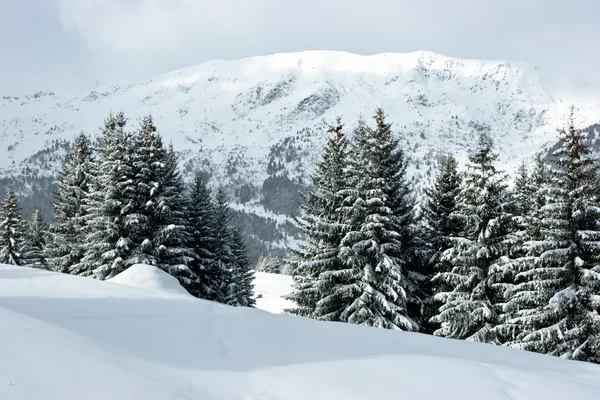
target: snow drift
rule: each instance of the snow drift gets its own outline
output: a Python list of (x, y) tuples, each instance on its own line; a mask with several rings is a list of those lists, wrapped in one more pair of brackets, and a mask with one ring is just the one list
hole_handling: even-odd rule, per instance
[(0, 266), (0, 400), (124, 399), (165, 400), (198, 399), (278, 399), (282, 400), (404, 398), (409, 399), (462, 399), (510, 400), (596, 399), (600, 390), (600, 366), (493, 346), (343, 324), (317, 322), (297, 317), (271, 314), (260, 310), (233, 308), (184, 296), (166, 296), (167, 291), (150, 290), (27, 268)]
[(172, 294), (177, 295), (190, 296), (188, 292), (182, 287), (176, 278), (156, 267), (143, 264), (135, 264), (113, 278), (108, 280), (111, 282), (166, 294)]

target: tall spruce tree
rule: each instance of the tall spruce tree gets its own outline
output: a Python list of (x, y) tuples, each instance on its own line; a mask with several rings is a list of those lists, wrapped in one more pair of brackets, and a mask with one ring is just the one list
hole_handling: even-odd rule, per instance
[(135, 148), (132, 157), (132, 165), (133, 185), (134, 191), (132, 205), (128, 214), (125, 218), (125, 225), (131, 238), (132, 246), (131, 258), (125, 262), (129, 265), (139, 263), (157, 265), (157, 258), (153, 241), (153, 235), (156, 229), (157, 217), (157, 209), (159, 205), (159, 198), (164, 190), (162, 179), (165, 174), (167, 154), (163, 144), (161, 136), (151, 116), (146, 116), (142, 120), (139, 128), (134, 138)]
[(442, 324), (433, 334), (452, 338), (489, 342), (498, 342), (494, 336), (494, 328), (499, 322), (498, 304), (502, 302), (493, 286), (499, 280), (491, 272), (493, 264), (507, 254), (511, 231), (511, 216), (505, 211), (506, 203), (506, 187), (504, 174), (497, 170), (494, 164), (498, 157), (493, 151), (492, 140), (483, 133), (474, 152), (469, 155), (469, 162), (462, 186), (457, 198), (458, 202), (455, 216), (464, 228), (461, 235), (452, 239), (452, 247), (444, 252), (442, 260), (450, 264), (452, 270), (437, 273), (433, 280), (434, 285), (449, 289), (436, 293), (435, 300), (443, 303), (437, 314), (432, 318), (432, 322)]
[(15, 192), (9, 189), (2, 205), (2, 211), (0, 214), (0, 264), (18, 265), (22, 265), (22, 258), (21, 250), (23, 242), (23, 222), (19, 205)]
[(127, 261), (132, 253), (132, 244), (126, 224), (126, 218), (134, 205), (135, 193), (132, 157), (134, 153), (132, 135), (125, 131), (126, 119), (122, 111), (114, 115), (112, 113), (105, 121), (101, 135), (98, 139), (98, 153), (91, 165), (91, 177), (89, 187), (89, 192), (85, 199), (85, 213), (86, 235), (84, 241), (84, 256), (80, 262), (72, 266), (70, 273), (77, 275), (88, 276), (101, 280), (111, 278), (128, 268)]
[(232, 254), (231, 281), (229, 288), (228, 298), (226, 304), (234, 306), (253, 307), (255, 304), (253, 279), (254, 281), (254, 272), (251, 268), (247, 253), (247, 249), (244, 240), (240, 231), (236, 226), (231, 229), (231, 250)]
[(200, 278), (190, 266), (197, 257), (193, 248), (194, 244), (192, 238), (192, 225), (188, 218), (188, 200), (185, 196), (183, 182), (178, 167), (178, 158), (171, 144), (166, 152), (164, 162), (164, 168), (158, 178), (159, 183), (153, 212), (154, 228), (152, 239), (157, 266), (178, 279), (184, 288), (192, 290), (199, 285)]
[(311, 178), (311, 187), (304, 191), (300, 215), (296, 220), (296, 224), (305, 235), (306, 245), (295, 250), (294, 289), (289, 298), (298, 306), (288, 311), (293, 314), (325, 320), (336, 321), (342, 320), (341, 316), (351, 300), (348, 291), (348, 286), (353, 284), (352, 277), (352, 270), (345, 265), (339, 257), (339, 250), (345, 227), (341, 210), (345, 196), (344, 192), (348, 187), (348, 140), (343, 131), (342, 121), (338, 118), (335, 125), (328, 128), (329, 138), (324, 148), (322, 157)]
[(218, 275), (220, 279), (219, 286), (215, 288), (216, 292), (214, 296), (214, 300), (225, 304), (231, 292), (233, 254), (231, 246), (232, 242), (232, 233), (230, 228), (230, 224), (232, 216), (227, 195), (224, 186), (219, 186), (216, 193), (214, 201), (214, 223), (213, 227), (214, 231), (214, 259), (215, 267), (218, 271)]
[(528, 259), (519, 265), (518, 281), (507, 290), (507, 310), (512, 318), (507, 321), (507, 325), (514, 328), (516, 334), (508, 345), (532, 351), (585, 361), (600, 362), (600, 318), (599, 314), (600, 284), (600, 208), (598, 202), (598, 162), (592, 155), (584, 134), (575, 130), (571, 119), (567, 130), (561, 130), (562, 147), (553, 153), (553, 168), (549, 171), (547, 181), (540, 191), (544, 202), (539, 211), (539, 235), (527, 243)]
[(35, 209), (30, 219), (25, 222), (25, 226), (21, 251), (21, 265), (34, 268), (43, 269), (48, 269), (47, 263), (44, 254), (44, 249), (46, 245), (49, 229), (48, 225), (41, 216), (39, 209)]
[(417, 304), (421, 301), (416, 297), (417, 289), (409, 277), (411, 265), (407, 262), (413, 255), (409, 241), (411, 236), (412, 208), (408, 185), (405, 178), (406, 164), (405, 156), (391, 132), (391, 126), (386, 122), (383, 110), (377, 109), (375, 116), (376, 126), (373, 130), (361, 121), (356, 129), (349, 162), (350, 188), (345, 192), (344, 219), (347, 229), (341, 243), (339, 256), (345, 266), (345, 274), (351, 283), (346, 287), (344, 295), (347, 305), (340, 316), (340, 320), (352, 323), (390, 329), (415, 331), (420, 329), (418, 322), (420, 315), (410, 315), (410, 303)]
[(188, 212), (188, 216), (191, 228), (191, 238), (193, 250), (196, 257), (191, 263), (191, 268), (200, 278), (197, 285), (189, 290), (194, 296), (205, 299), (217, 301), (222, 293), (222, 274), (215, 261), (216, 240), (215, 235), (215, 212), (211, 192), (201, 174), (197, 173), (190, 194)]
[[(457, 198), (461, 186), (461, 177), (458, 171), (458, 163), (452, 154), (448, 153), (441, 161), (433, 187), (426, 189), (422, 217), (424, 237), (430, 247), (429, 251), (425, 253), (427, 258), (424, 262), (428, 269), (428, 275), (430, 279), (437, 273), (450, 271), (451, 267), (448, 263), (442, 261), (442, 254), (453, 245), (452, 238), (457, 237), (462, 231), (460, 220), (456, 217), (457, 207)], [(424, 324), (431, 333), (438, 328), (437, 324), (429, 325), (428, 320), (435, 315), (440, 305), (433, 297), (436, 293), (451, 290), (451, 287), (440, 285), (444, 282), (437, 282), (436, 286), (431, 281), (424, 284), (428, 297)]]
[(57, 175), (57, 183), (54, 195), (53, 212), (55, 222), (50, 231), (49, 239), (44, 251), (49, 268), (55, 271), (66, 273), (70, 271), (73, 265), (80, 262), (84, 254), (83, 243), (85, 236), (85, 209), (84, 202), (89, 193), (91, 174), (92, 151), (88, 138), (82, 133), (77, 137)]

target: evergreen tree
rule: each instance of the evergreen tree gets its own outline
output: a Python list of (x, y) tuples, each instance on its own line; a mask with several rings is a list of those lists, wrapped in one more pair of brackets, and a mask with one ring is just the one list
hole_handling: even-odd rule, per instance
[(347, 305), (340, 316), (340, 320), (352, 323), (399, 330), (419, 330), (418, 320), (421, 315), (410, 315), (410, 303), (418, 304), (420, 300), (415, 296), (418, 291), (414, 282), (409, 278), (410, 266), (409, 261), (414, 255), (410, 242), (412, 231), (412, 204), (408, 195), (409, 189), (405, 178), (406, 160), (397, 140), (393, 138), (390, 124), (386, 123), (382, 109), (378, 109), (375, 116), (376, 126), (373, 130), (361, 122), (356, 130), (350, 158), (350, 189), (345, 192), (344, 216), (347, 230), (342, 240), (339, 256), (346, 268), (341, 274), (352, 283), (345, 286), (343, 294)]
[(0, 264), (18, 265), (22, 265), (21, 251), (23, 240), (23, 223), (17, 197), (13, 191), (9, 189), (6, 194), (5, 200), (2, 205), (2, 211), (0, 215)]
[(110, 115), (105, 122), (98, 143), (98, 155), (94, 159), (91, 165), (91, 177), (89, 185), (89, 192), (85, 199), (85, 213), (86, 235), (84, 241), (84, 256), (80, 262), (72, 266), (70, 273), (77, 275), (88, 276), (101, 280), (111, 278), (123, 271), (128, 267), (127, 261), (132, 253), (132, 244), (126, 224), (126, 219), (134, 204), (135, 192), (132, 159), (134, 153), (132, 135), (124, 131), (126, 122), (125, 115), (121, 112), (115, 115)]
[[(428, 268), (428, 275), (430, 279), (437, 273), (450, 271), (451, 266), (441, 260), (441, 255), (453, 245), (452, 238), (458, 236), (462, 230), (460, 220), (456, 217), (457, 207), (457, 197), (460, 191), (461, 179), (458, 169), (457, 161), (452, 154), (448, 153), (442, 160), (433, 187), (425, 190), (425, 196), (422, 218), (425, 232), (424, 237), (430, 247), (429, 251), (425, 253), (426, 257), (425, 264)], [(428, 326), (428, 320), (436, 314), (436, 310), (440, 305), (431, 297), (436, 293), (453, 289), (447, 286), (439, 286), (444, 282), (440, 282), (436, 285), (428, 281), (424, 286), (426, 291), (429, 296), (425, 313), (426, 317), (424, 324), (431, 332), (437, 328)]]
[(188, 202), (184, 192), (183, 182), (178, 167), (178, 160), (171, 144), (164, 159), (164, 168), (158, 179), (159, 183), (153, 213), (154, 226), (152, 238), (154, 253), (158, 267), (167, 272), (178, 279), (184, 288), (192, 290), (200, 284), (200, 278), (190, 266), (197, 257), (193, 248), (194, 244), (192, 238), (192, 226), (188, 218)]
[(451, 264), (451, 270), (437, 273), (433, 280), (434, 285), (452, 289), (437, 293), (434, 299), (442, 303), (437, 315), (431, 321), (442, 325), (433, 334), (453, 338), (489, 342), (496, 342), (493, 329), (499, 322), (498, 304), (502, 301), (492, 286), (502, 279), (491, 273), (493, 264), (508, 253), (511, 236), (511, 217), (506, 211), (505, 176), (493, 166), (498, 157), (492, 150), (492, 140), (486, 135), (482, 133), (475, 151), (469, 155), (468, 167), (458, 198), (457, 210), (455, 216), (464, 228), (461, 235), (452, 239), (453, 246), (444, 252), (442, 260)]
[(276, 257), (269, 255), (262, 255), (259, 259), (256, 266), (256, 271), (259, 272), (278, 274), (282, 274), (282, 267), (283, 269), (282, 260)]
[(223, 186), (219, 186), (216, 193), (214, 203), (214, 239), (215, 237), (214, 258), (215, 268), (217, 268), (220, 279), (219, 287), (217, 287), (214, 300), (222, 303), (226, 303), (231, 291), (232, 281), (232, 271), (233, 255), (231, 246), (232, 242), (232, 233), (229, 225), (232, 217), (229, 206), (228, 197)]
[(198, 297), (209, 300), (218, 301), (222, 295), (222, 285), (223, 279), (222, 272), (215, 260), (216, 245), (215, 228), (215, 211), (210, 190), (200, 174), (197, 174), (191, 192), (188, 210), (188, 216), (191, 227), (191, 237), (193, 250), (197, 257), (191, 262), (191, 268), (200, 278), (197, 287), (190, 289), (190, 293)]
[(48, 224), (43, 219), (40, 214), (39, 209), (35, 209), (30, 219), (25, 224), (25, 226), (21, 251), (21, 265), (34, 268), (44, 269), (48, 269), (43, 250), (46, 244), (49, 228)]
[(506, 308), (511, 317), (505, 325), (514, 329), (513, 339), (508, 345), (532, 351), (585, 361), (600, 362), (600, 318), (598, 312), (600, 289), (600, 212), (598, 201), (598, 164), (586, 142), (584, 134), (576, 131), (571, 120), (567, 130), (561, 131), (563, 145), (553, 155), (553, 169), (549, 171), (547, 181), (536, 198), (543, 198), (543, 204), (539, 211), (539, 237), (534, 237), (527, 244), (528, 253), (525, 262), (520, 262), (516, 283), (505, 292), (508, 298)]
[(296, 303), (296, 308), (287, 311), (293, 314), (331, 321), (339, 321), (350, 299), (347, 290), (352, 274), (339, 257), (339, 250), (344, 231), (343, 216), (341, 210), (344, 199), (344, 192), (348, 186), (347, 158), (348, 154), (348, 141), (343, 131), (343, 126), (339, 117), (334, 125), (329, 127), (328, 132), (330, 136), (324, 148), (322, 158), (311, 178), (312, 185), (302, 194), (301, 215), (294, 221), (305, 235), (306, 245), (294, 251), (293, 270), (294, 290), (288, 298)]
[(57, 175), (57, 183), (54, 195), (53, 211), (55, 222), (50, 231), (50, 237), (44, 249), (45, 256), (50, 269), (60, 272), (67, 273), (71, 270), (72, 266), (80, 262), (83, 256), (83, 239), (85, 235), (85, 214), (84, 201), (89, 192), (91, 173), (92, 152), (88, 138), (81, 133), (76, 139), (62, 166)]
[(251, 307), (255, 305), (253, 286), (254, 272), (251, 268), (247, 254), (247, 249), (241, 233), (237, 227), (231, 228), (231, 241), (232, 263), (231, 283), (229, 286), (228, 298), (226, 304), (236, 306)]
[(167, 153), (162, 142), (161, 136), (157, 129), (151, 116), (147, 116), (142, 119), (138, 132), (135, 137), (135, 151), (132, 155), (132, 169), (134, 193), (132, 205), (125, 219), (125, 225), (131, 238), (132, 246), (131, 258), (125, 264), (130, 265), (138, 263), (153, 265), (158, 263), (153, 241), (153, 235), (156, 229), (157, 217), (157, 209), (159, 205), (159, 199), (165, 189), (162, 179), (165, 174)]

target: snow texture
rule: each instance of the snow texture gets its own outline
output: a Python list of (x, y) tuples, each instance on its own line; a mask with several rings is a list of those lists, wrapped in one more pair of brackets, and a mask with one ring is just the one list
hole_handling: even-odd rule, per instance
[(130, 267), (116, 276), (107, 281), (138, 288), (168, 295), (177, 295), (190, 296), (188, 292), (182, 287), (176, 278), (164, 271), (154, 266), (142, 264), (135, 264)]
[(287, 275), (261, 272), (255, 272), (254, 288), (256, 303), (256, 308), (276, 314), (282, 314), (287, 309), (295, 307), (295, 303), (284, 298), (292, 292), (292, 277)]
[(259, 310), (231, 307), (183, 296), (166, 297), (153, 291), (90, 279), (23, 267), (0, 266), (0, 400), (61, 400), (70, 399), (107, 400), (273, 399), (284, 400), (357, 399), (388, 398), (466, 400), (531, 400), (596, 399), (600, 390), (600, 366), (489, 345), (345, 324), (320, 322), (292, 316), (275, 315)]

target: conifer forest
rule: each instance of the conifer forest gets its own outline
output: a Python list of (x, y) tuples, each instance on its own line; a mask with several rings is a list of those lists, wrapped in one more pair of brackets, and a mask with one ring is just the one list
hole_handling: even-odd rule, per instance
[[(293, 290), (289, 297), (296, 305), (288, 313), (318, 320), (341, 322), (494, 344), (576, 360), (600, 363), (600, 165), (582, 133), (569, 119), (560, 133), (561, 143), (548, 159), (539, 158), (532, 168), (523, 163), (514, 177), (498, 169), (493, 139), (483, 132), (464, 166), (449, 152), (439, 164), (434, 185), (417, 197), (406, 176), (408, 155), (398, 139), (400, 133), (386, 119), (385, 110), (376, 109), (373, 116), (348, 128), (340, 118), (326, 128), (327, 141), (302, 198), (295, 225), (302, 233), (303, 242), (289, 248), (286, 269), (293, 277)], [(97, 138), (82, 133), (72, 145), (57, 176), (52, 206), (54, 223), (47, 224), (38, 209), (24, 221), (17, 194), (8, 190), (0, 214), (0, 263), (39, 268), (106, 281), (136, 264), (154, 265), (173, 276), (193, 296), (234, 306), (254, 307), (254, 266), (249, 257), (242, 229), (233, 223), (226, 188), (211, 189), (199, 173), (191, 183), (182, 178), (178, 157), (172, 146), (165, 144), (151, 115), (133, 127), (122, 112), (108, 115)], [(281, 273), (282, 266), (266, 255), (261, 270)]]

